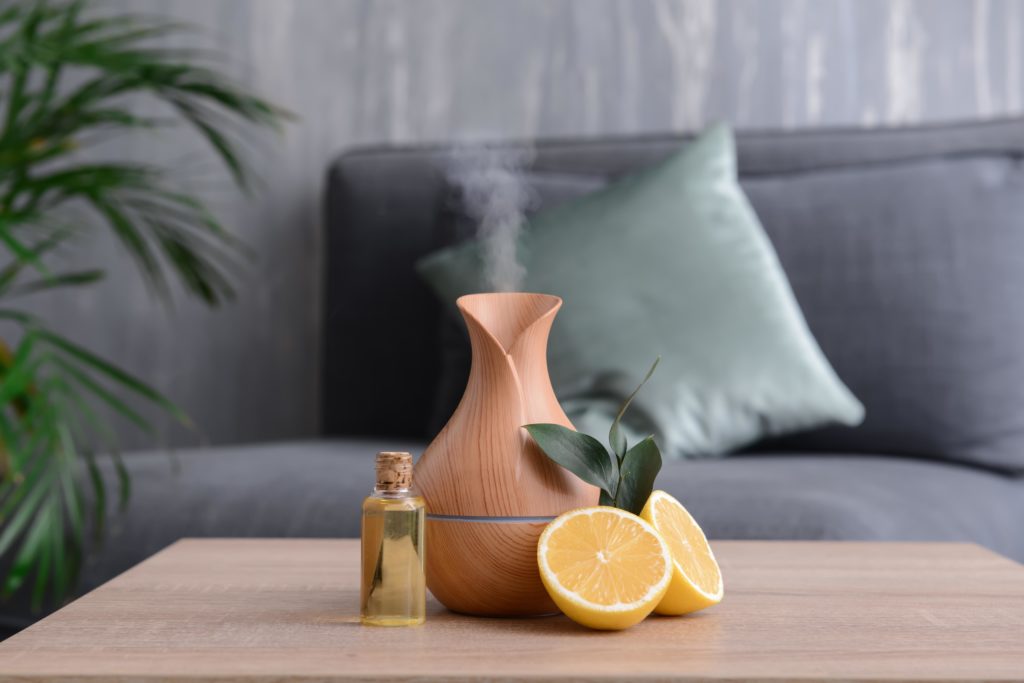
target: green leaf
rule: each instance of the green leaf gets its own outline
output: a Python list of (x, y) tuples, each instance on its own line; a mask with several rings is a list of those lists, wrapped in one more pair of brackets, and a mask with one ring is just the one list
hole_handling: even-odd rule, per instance
[(61, 350), (78, 361), (90, 367), (130, 391), (149, 400), (160, 407), (187, 428), (192, 428), (192, 422), (184, 412), (163, 395), (137, 378), (68, 340), (52, 332), (44, 330), (38, 333), (40, 339), (45, 341)]
[(16, 257), (20, 262), (31, 265), (41, 273), (48, 274), (49, 271), (39, 258), (38, 254), (34, 252), (31, 248), (23, 244), (10, 233), (9, 227), (3, 224), (2, 216), (0, 216), (0, 239)]
[(244, 190), (249, 189), (248, 171), (240, 158), (233, 142), (215, 125), (209, 122), (208, 118), (210, 114), (194, 103), (182, 98), (169, 98), (170, 102), (201, 134), (216, 152), (231, 174), (236, 184)]
[(40, 507), (53, 482), (52, 473), (46, 468), (39, 476), (26, 480), (21, 486), (28, 488), (27, 494), (20, 498), (10, 517), (6, 522), (0, 535), (0, 555), (4, 554), (33, 518), (37, 517), (36, 512)]
[(56, 391), (65, 399), (63, 403), (65, 414), (74, 418), (79, 426), (77, 433), (80, 437), (85, 433), (87, 427), (93, 438), (92, 446), (111, 451), (118, 451), (119, 447), (117, 435), (106, 420), (99, 417), (87, 401), (66, 378), (58, 376), (53, 378)]
[(104, 278), (104, 271), (98, 270), (83, 271), (57, 274), (48, 276), (43, 279), (24, 283), (10, 288), (7, 293), (10, 296), (24, 295), (40, 291), (56, 288), (72, 286), (80, 286), (95, 283)]
[(140, 414), (135, 411), (116, 395), (98, 383), (86, 373), (72, 364), (67, 359), (57, 358), (55, 362), (68, 377), (73, 379), (85, 389), (92, 393), (95, 397), (107, 404), (111, 409), (124, 418), (132, 422), (138, 429), (148, 434), (152, 434), (152, 427)]
[(654, 483), (663, 463), (660, 452), (652, 437), (647, 437), (628, 450), (623, 458), (619, 488), (615, 498), (617, 507), (636, 514), (640, 513), (653, 490)]
[(126, 508), (131, 495), (131, 477), (120, 451), (114, 451), (111, 455), (114, 464), (119, 486), (119, 505), (122, 510)]
[(42, 360), (34, 357), (33, 352), (36, 339), (34, 334), (28, 333), (23, 338), (9, 368), (4, 372), (0, 386), (0, 406), (6, 406), (26, 392), (34, 377)]
[(84, 452), (84, 458), (93, 494), (93, 517), (95, 524), (93, 531), (93, 540), (97, 543), (101, 540), (105, 528), (107, 504), (106, 484), (102, 473), (96, 460), (95, 455), (90, 452)]
[[(30, 469), (26, 468), (25, 472), (17, 472), (21, 480), (16, 483), (9, 476), (0, 486), (0, 525), (6, 531), (9, 519), (29, 497), (28, 495), (36, 491), (36, 485), (42, 477), (46, 476), (48, 471), (48, 464), (44, 461), (33, 465)], [(39, 501), (35, 501), (32, 505), (37, 505)], [(15, 534), (11, 541), (17, 538)], [(0, 551), (1, 556), (4, 551)]]
[(93, 206), (105, 219), (128, 252), (134, 259), (142, 274), (156, 289), (162, 296), (167, 296), (167, 285), (163, 270), (160, 266), (151, 246), (137, 226), (122, 209), (119, 205), (105, 198), (93, 195), (89, 199)]
[(601, 443), (592, 437), (556, 424), (537, 423), (524, 426), (529, 433), (548, 457), (583, 480), (605, 491), (613, 492), (618, 477), (618, 465)]
[[(43, 574), (44, 581), (50, 569), (48, 558), (47, 532), (51, 518), (51, 507), (47, 505), (40, 508), (39, 512), (35, 516), (18, 553), (15, 557), (11, 567), (8, 571), (3, 587), (2, 593), (5, 597), (12, 595), (22, 584), (39, 556), (43, 559), (39, 567), (39, 572)], [(33, 608), (38, 609), (37, 598), (33, 595)]]
[(621, 420), (632, 401), (641, 389), (651, 377), (660, 361), (660, 356), (658, 356), (642, 381), (623, 403), (618, 413), (611, 426), (609, 434), (609, 443), (613, 451), (621, 461), (627, 449), (627, 444), (625, 436), (620, 433), (620, 424)]
[[(70, 591), (73, 581), (79, 570), (81, 542), (71, 539), (66, 540), (59, 508), (53, 518), (55, 522), (49, 534), (54, 579), (53, 584), (54, 593), (58, 596), (64, 596)], [(36, 585), (33, 597), (36, 605), (41, 606), (44, 601), (48, 585), (37, 577)], [(41, 559), (39, 565), (45, 564), (45, 559)]]
[(31, 315), (17, 310), (2, 308), (0, 311), (0, 319), (10, 320), (26, 327), (38, 326), (38, 319)]
[(81, 500), (78, 480), (76, 476), (79, 457), (78, 451), (67, 423), (61, 423), (57, 428), (62, 450), (57, 452), (56, 457), (64, 459), (65, 461), (59, 471), (60, 480), (64, 501), (66, 505), (67, 517), (70, 522), (74, 539), (79, 542), (84, 534), (84, 505)]
[(35, 244), (29, 250), (28, 260), (15, 259), (2, 270), (0, 270), (0, 293), (5, 292), (30, 262), (38, 262), (39, 257), (63, 243), (69, 236), (69, 232), (65, 230), (60, 230)]

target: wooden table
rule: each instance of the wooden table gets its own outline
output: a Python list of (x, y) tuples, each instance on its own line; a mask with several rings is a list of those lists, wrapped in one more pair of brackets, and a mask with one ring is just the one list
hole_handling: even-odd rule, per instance
[(587, 679), (726, 680), (1024, 680), (1024, 567), (972, 545), (793, 542), (715, 542), (727, 589), (722, 605), (686, 618), (651, 618), (631, 630), (615, 633), (591, 632), (562, 617), (534, 619), (479, 619), (450, 614), (432, 600), (426, 626), (392, 629), (360, 626), (357, 615), (358, 546), (355, 540), (183, 540), (0, 645), (0, 680), (207, 681), (390, 680), (583, 680)]

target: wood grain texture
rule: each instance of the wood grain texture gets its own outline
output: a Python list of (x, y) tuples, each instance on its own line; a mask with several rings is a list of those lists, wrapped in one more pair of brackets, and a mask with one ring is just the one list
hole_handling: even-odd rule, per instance
[(558, 609), (543, 587), (536, 558), (538, 539), (547, 523), (488, 523), (429, 520), (425, 524), (426, 547), (433, 550), (426, 555), (427, 581), (437, 599), (451, 609), (467, 614), (499, 616), (533, 616), (557, 613)]
[(358, 625), (358, 540), (184, 540), (0, 645), (0, 679), (7, 681), (251, 681), (562, 681), (594, 679), (700, 680), (941, 681), (1021, 680), (1024, 669), (1024, 567), (975, 546), (956, 544), (908, 544), (796, 542), (720, 542), (713, 545), (723, 571), (726, 593), (724, 603), (692, 617), (650, 619), (619, 634), (587, 631), (561, 616), (538, 619), (487, 619), (456, 615), (429, 599), (426, 625), (396, 630)]
[[(597, 504), (598, 491), (546, 457), (522, 426), (536, 421), (573, 427), (554, 396), (547, 370), (546, 353), (548, 334), (562, 299), (545, 294), (497, 293), (468, 295), (457, 301), (468, 328), (472, 351), (472, 365), (465, 393), (450, 420), (417, 462), (414, 480), (425, 496), (430, 514), (491, 517), (554, 516), (571, 508)], [(427, 583), (439, 600), (451, 609), (471, 614), (512, 615), (551, 613), (555, 609), (542, 584), (536, 566), (536, 542), (543, 524), (438, 521), (427, 518), (428, 543), (444, 551), (427, 554)]]

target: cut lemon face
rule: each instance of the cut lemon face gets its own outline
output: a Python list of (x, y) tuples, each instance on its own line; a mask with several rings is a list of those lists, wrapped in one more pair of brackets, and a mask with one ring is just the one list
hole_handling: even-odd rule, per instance
[(719, 567), (702, 530), (683, 505), (664, 491), (653, 491), (640, 516), (652, 525), (661, 535), (669, 547), (673, 558), (673, 578), (665, 595), (656, 607), (655, 612), (666, 615), (680, 615), (700, 610), (720, 602), (724, 592), (723, 583)]
[(604, 506), (578, 509), (562, 514), (548, 525), (538, 541), (538, 562), (542, 580), (553, 600), (564, 613), (578, 623), (595, 629), (616, 630), (627, 628), (644, 619), (662, 599), (672, 579), (672, 562), (668, 547), (651, 525), (635, 515), (619, 509)]

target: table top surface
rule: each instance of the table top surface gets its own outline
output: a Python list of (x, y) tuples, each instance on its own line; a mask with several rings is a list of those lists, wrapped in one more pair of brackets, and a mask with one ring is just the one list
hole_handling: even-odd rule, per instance
[(451, 614), (431, 599), (425, 626), (401, 628), (363, 627), (358, 620), (358, 540), (230, 540), (183, 540), (0, 645), (0, 677), (22, 680), (286, 681), (317, 680), (530, 680), (651, 679), (660, 680), (1008, 680), (1024, 678), (1024, 567), (976, 546), (966, 544), (791, 542), (718, 542), (713, 545), (722, 568), (726, 590), (722, 604), (688, 617), (652, 617), (626, 632), (593, 632), (561, 616), (535, 619), (482, 619)]

